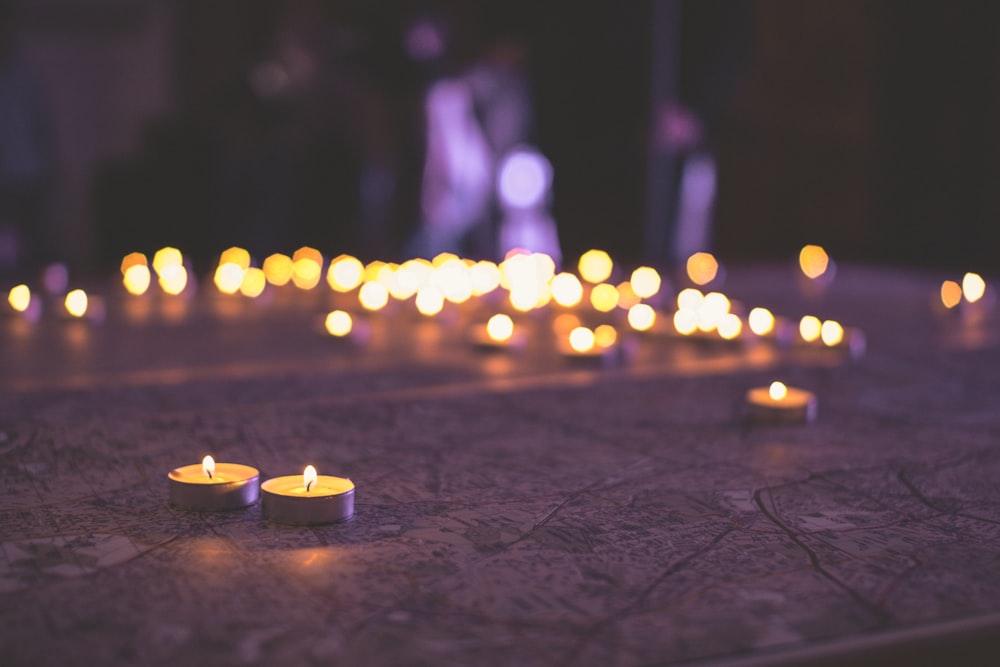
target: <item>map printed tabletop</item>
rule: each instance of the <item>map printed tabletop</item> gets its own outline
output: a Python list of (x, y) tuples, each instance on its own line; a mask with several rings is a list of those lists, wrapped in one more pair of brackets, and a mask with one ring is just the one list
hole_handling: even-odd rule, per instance
[[(989, 312), (976, 319), (934, 310), (936, 276), (846, 266), (827, 293), (808, 296), (796, 289), (789, 267), (735, 267), (726, 288), (732, 297), (796, 318), (810, 311), (865, 330), (868, 353), (856, 360), (834, 351), (634, 336), (625, 363), (608, 369), (577, 366), (556, 354), (535, 316), (535, 333), (521, 352), (483, 355), (465, 339), (466, 311), (442, 322), (414, 315), (372, 316), (370, 340), (355, 344), (319, 335), (317, 321), (329, 306), (319, 298), (266, 306), (202, 297), (175, 313), (153, 299), (141, 306), (111, 297), (103, 325), (45, 317), (38, 324), (0, 318), (0, 663), (5, 665), (122, 664), (181, 665), (656, 665), (780, 660), (807, 651), (956, 627), (1000, 628), (1000, 318)], [(185, 512), (167, 504), (167, 472), (206, 455), (259, 468), (262, 479), (296, 473), (307, 463), (356, 482), (356, 516), (343, 524), (301, 528), (265, 522), (259, 505), (228, 513)], [(745, 420), (744, 392), (777, 378), (818, 394), (820, 416), (809, 426), (764, 426)]]

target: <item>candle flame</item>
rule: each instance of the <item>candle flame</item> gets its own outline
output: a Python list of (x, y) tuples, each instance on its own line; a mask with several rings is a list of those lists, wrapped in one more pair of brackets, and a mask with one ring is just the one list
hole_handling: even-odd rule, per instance
[(581, 326), (572, 330), (569, 335), (569, 343), (572, 349), (577, 352), (586, 352), (594, 348), (595, 342), (595, 335), (593, 331), (586, 327)]
[(495, 314), (487, 321), (487, 333), (491, 340), (499, 342), (507, 341), (512, 337), (514, 328), (512, 319), (507, 314)]
[(784, 399), (787, 394), (787, 388), (785, 384), (779, 381), (771, 382), (769, 389), (770, 398), (777, 401)]
[(304, 471), (303, 477), (303, 481), (306, 491), (310, 492), (311, 486), (317, 482), (318, 476), (316, 469), (313, 465), (307, 465)]
[(215, 461), (211, 455), (206, 455), (203, 460), (202, 464), (202, 468), (204, 473), (207, 477), (211, 479), (214, 477), (215, 467)]

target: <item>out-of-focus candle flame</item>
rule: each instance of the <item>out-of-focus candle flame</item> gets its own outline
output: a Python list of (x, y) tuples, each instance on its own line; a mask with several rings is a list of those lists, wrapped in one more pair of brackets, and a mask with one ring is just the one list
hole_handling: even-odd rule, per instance
[(123, 279), (123, 285), (128, 292), (133, 295), (143, 295), (148, 289), (151, 282), (151, 275), (148, 266), (144, 263), (141, 264), (137, 263), (129, 266), (124, 270)]
[(754, 307), (748, 315), (748, 324), (751, 331), (758, 336), (764, 336), (774, 331), (775, 321), (774, 315), (767, 308), (759, 307)]
[(74, 289), (67, 294), (65, 298), (65, 307), (68, 313), (74, 317), (80, 318), (86, 314), (88, 306), (88, 298), (86, 292), (81, 289)]
[(484, 260), (478, 262), (471, 267), (470, 271), (470, 275), (472, 286), (472, 292), (474, 296), (481, 296), (489, 293), (495, 290), (500, 286), (501, 274), (497, 265), (493, 261)]
[(807, 315), (801, 318), (799, 325), (799, 332), (802, 339), (807, 342), (813, 342), (820, 338), (822, 326), (821, 321), (816, 317), (811, 315)]
[(325, 328), (330, 335), (338, 337), (343, 337), (349, 334), (353, 327), (353, 322), (351, 316), (347, 312), (340, 310), (334, 310), (327, 315), (325, 319)]
[(187, 285), (188, 277), (186, 268), (181, 264), (172, 264), (163, 267), (162, 271), (158, 271), (158, 281), (162, 290), (168, 294), (173, 295), (178, 295), (182, 293)]
[(214, 459), (211, 455), (207, 455), (203, 458), (202, 465), (202, 469), (204, 474), (210, 479), (214, 477), (215, 469), (216, 465)]
[(228, 262), (219, 265), (214, 274), (214, 282), (219, 291), (225, 294), (234, 294), (239, 290), (243, 280), (244, 274), (244, 269), (238, 264)]
[(693, 311), (698, 309), (701, 305), (705, 297), (703, 293), (699, 290), (694, 288), (685, 288), (678, 293), (677, 300), (678, 309), (683, 310), (689, 310)]
[(612, 273), (613, 267), (613, 262), (608, 253), (602, 250), (592, 249), (584, 253), (579, 259), (578, 268), (580, 275), (584, 280), (593, 284), (600, 283), (608, 279)]
[(503, 342), (509, 340), (513, 334), (514, 325), (512, 320), (507, 314), (494, 314), (488, 321), (486, 327), (488, 336), (493, 340), (499, 342)]
[(441, 266), (450, 261), (460, 259), (456, 254), (449, 252), (442, 252), (437, 255), (431, 260), (431, 264), (436, 268)]
[(605, 349), (613, 346), (617, 342), (618, 334), (616, 329), (611, 324), (601, 324), (594, 329), (594, 342), (596, 346)]
[(961, 300), (963, 292), (962, 288), (957, 282), (950, 280), (946, 280), (942, 283), (941, 290), (941, 299), (944, 306), (949, 309), (953, 308), (959, 304)]
[(686, 264), (686, 268), (689, 279), (694, 283), (698, 285), (705, 285), (711, 282), (717, 277), (719, 266), (717, 260), (712, 254), (705, 252), (697, 252), (689, 257)]
[(800, 267), (802, 271), (808, 278), (813, 279), (819, 278), (826, 272), (829, 265), (829, 257), (827, 253), (821, 246), (815, 245), (805, 245), (800, 252), (799, 259)]
[(415, 300), (415, 304), (419, 312), (426, 316), (432, 316), (436, 315), (442, 311), (444, 304), (444, 297), (442, 293), (438, 288), (429, 285), (418, 290)]
[(565, 336), (575, 328), (581, 325), (580, 318), (572, 313), (561, 313), (555, 317), (552, 324), (552, 328), (555, 333), (561, 337)]
[(962, 290), (965, 297), (968, 302), (973, 303), (981, 299), (985, 293), (986, 284), (984, 280), (979, 274), (970, 272), (964, 275), (962, 282)]
[(769, 387), (769, 395), (772, 400), (779, 401), (784, 399), (787, 395), (787, 388), (785, 384), (779, 381), (773, 381)]
[(568, 338), (570, 346), (574, 351), (582, 353), (590, 350), (594, 347), (596, 338), (594, 333), (591, 329), (581, 326), (573, 329), (570, 333)]
[(844, 340), (844, 329), (838, 322), (831, 320), (827, 320), (822, 323), (821, 330), (821, 338), (824, 344), (830, 347), (838, 345)]
[(624, 281), (618, 284), (616, 288), (618, 292), (618, 298), (617, 307), (627, 310), (641, 301), (640, 297), (636, 294), (630, 282)]
[(24, 284), (20, 284), (11, 288), (8, 294), (8, 302), (13, 310), (20, 312), (24, 312), (29, 308), (31, 301), (31, 292), (29, 287)]
[(675, 312), (673, 318), (673, 322), (675, 329), (679, 334), (687, 336), (693, 333), (698, 327), (698, 316), (695, 310), (682, 308)]
[(652, 307), (647, 304), (638, 304), (633, 306), (629, 309), (627, 318), (630, 326), (637, 331), (646, 331), (652, 328), (655, 322), (656, 314)]
[(307, 493), (311, 490), (312, 486), (317, 482), (318, 476), (316, 468), (312, 465), (307, 465), (303, 474), (303, 484)]
[(250, 253), (246, 249), (239, 247), (232, 247), (222, 252), (220, 258), (219, 265), (228, 263), (235, 264), (245, 271), (249, 267), (251, 260)]
[(734, 313), (726, 313), (720, 319), (717, 326), (717, 330), (721, 338), (728, 340), (736, 339), (742, 333), (742, 321), (739, 316)]
[(307, 290), (311, 290), (317, 286), (322, 276), (322, 265), (311, 257), (304, 257), (293, 261), (292, 274), (292, 281), (294, 285), (300, 289)]
[(619, 292), (613, 285), (606, 283), (600, 283), (592, 288), (590, 298), (592, 306), (599, 312), (610, 312), (617, 306), (619, 298)]
[(662, 282), (660, 275), (654, 268), (646, 266), (642, 266), (635, 269), (631, 274), (630, 281), (632, 289), (637, 296), (644, 299), (652, 297), (659, 292)]
[(583, 294), (583, 288), (581, 283), (577, 276), (571, 273), (560, 273), (552, 278), (551, 285), (552, 299), (561, 306), (568, 307), (576, 306), (582, 300)]
[(137, 252), (133, 252), (124, 257), (121, 263), (121, 271), (124, 276), (129, 268), (136, 265), (148, 266), (148, 262), (146, 257), (144, 254)]
[(362, 286), (358, 293), (359, 303), (366, 309), (372, 311), (376, 311), (385, 307), (388, 302), (389, 295), (386, 287), (380, 283), (376, 282), (366, 282)]
[(340, 292), (348, 292), (359, 286), (364, 279), (365, 269), (363, 263), (355, 257), (348, 255), (342, 255), (331, 261), (327, 274), (327, 282), (333, 290)]
[(256, 298), (262, 294), (267, 284), (265, 273), (262, 269), (254, 267), (249, 267), (244, 271), (239, 290), (243, 295), (252, 298)]
[(172, 266), (179, 266), (183, 264), (183, 257), (181, 253), (177, 248), (171, 247), (163, 247), (154, 253), (153, 264), (153, 268), (158, 275), (162, 275), (166, 268)]
[(267, 257), (264, 261), (262, 267), (266, 278), (269, 283), (276, 286), (281, 286), (285, 285), (292, 279), (293, 267), (293, 261), (289, 256), (280, 253), (276, 253)]
[(715, 330), (725, 315), (729, 312), (731, 305), (729, 300), (724, 294), (717, 292), (712, 292), (706, 295), (697, 309), (697, 326), (701, 331), (708, 332)]

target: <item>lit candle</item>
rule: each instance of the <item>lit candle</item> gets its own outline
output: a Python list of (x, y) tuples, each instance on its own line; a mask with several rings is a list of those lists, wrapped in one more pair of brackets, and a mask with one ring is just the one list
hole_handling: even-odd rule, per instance
[(801, 424), (813, 421), (816, 417), (818, 405), (816, 395), (806, 390), (786, 386), (783, 382), (775, 381), (768, 387), (759, 387), (750, 389), (745, 396), (751, 419), (763, 423)]
[(488, 320), (486, 324), (473, 327), (471, 334), (471, 339), (474, 345), (484, 350), (502, 350), (522, 347), (525, 341), (525, 337), (522, 331), (515, 327), (512, 319), (507, 314), (495, 314)]
[[(562, 355), (573, 363), (594, 364), (598, 365), (609, 364), (614, 364), (621, 360), (621, 351), (617, 341), (617, 332), (607, 324), (599, 328), (602, 336), (598, 336), (599, 331), (583, 326), (578, 326), (572, 329), (566, 338), (559, 341), (557, 348)], [(613, 332), (615, 337), (608, 335)]]
[(248, 506), (256, 502), (259, 496), (259, 471), (251, 466), (229, 463), (216, 463), (211, 456), (206, 456), (200, 465), (194, 464), (174, 469), (168, 474), (170, 502), (174, 505), (185, 509), (209, 511), (232, 510)]
[(302, 476), (285, 476), (269, 479), (261, 484), (263, 514), (265, 518), (279, 523), (299, 525), (314, 525), (336, 522), (350, 518), (354, 513), (354, 499), (355, 485), (350, 479), (324, 475), (318, 475), (314, 466), (308, 465)]

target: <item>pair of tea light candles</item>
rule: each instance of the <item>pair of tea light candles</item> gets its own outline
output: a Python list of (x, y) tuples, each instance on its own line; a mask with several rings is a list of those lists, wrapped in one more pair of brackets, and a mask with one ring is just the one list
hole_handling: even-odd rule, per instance
[(298, 525), (314, 525), (337, 522), (350, 518), (354, 512), (354, 484), (350, 479), (318, 474), (314, 466), (308, 465), (302, 475), (276, 477), (260, 483), (258, 470), (250, 466), (231, 463), (216, 463), (211, 456), (206, 456), (201, 465), (194, 464), (174, 469), (168, 475), (171, 504), (185, 509), (204, 511), (218, 511), (240, 509), (256, 502), (263, 492), (262, 508), (264, 517), (274, 522)]

